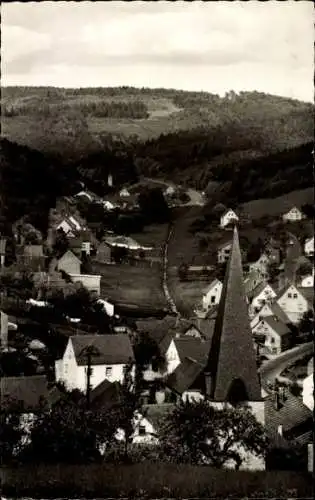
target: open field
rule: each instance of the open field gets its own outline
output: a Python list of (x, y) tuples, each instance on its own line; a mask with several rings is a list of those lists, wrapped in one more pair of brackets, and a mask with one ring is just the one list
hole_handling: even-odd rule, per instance
[(260, 218), (266, 216), (278, 216), (286, 212), (294, 205), (300, 206), (304, 204), (314, 204), (314, 188), (306, 188), (308, 189), (297, 190), (275, 198), (269, 199), (261, 199), (255, 200), (245, 203), (239, 207), (240, 211), (249, 215), (253, 219)]
[(126, 264), (118, 265), (109, 265), (93, 262), (93, 272), (100, 274), (102, 276), (101, 283), (101, 297), (111, 299), (113, 302), (124, 303), (140, 307), (151, 307), (162, 308), (167, 306), (162, 287), (162, 274), (160, 266), (156, 265), (149, 268), (143, 268), (132, 266)]
[(193, 311), (196, 306), (201, 300), (205, 289), (211, 282), (213, 278), (199, 280), (187, 281), (179, 281), (176, 269), (172, 268), (169, 272), (168, 277), (168, 287), (171, 295), (175, 303), (178, 310), (183, 316), (188, 318), (194, 316)]
[(240, 499), (251, 498), (281, 498), (285, 499), (294, 498), (313, 498), (312, 474), (290, 471), (237, 471), (214, 469), (208, 466), (178, 465), (144, 462), (131, 465), (111, 464), (73, 466), (64, 464), (49, 466), (39, 465), (9, 469), (1, 468), (0, 473), (3, 495), (11, 497), (56, 498), (169, 498), (206, 498), (217, 499), (236, 498)]

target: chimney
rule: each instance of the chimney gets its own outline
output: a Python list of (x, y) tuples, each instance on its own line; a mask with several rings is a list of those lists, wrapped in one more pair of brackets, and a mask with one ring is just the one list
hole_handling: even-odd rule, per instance
[(281, 408), (282, 407), (281, 400), (278, 388), (275, 388), (274, 393), (274, 406), (277, 411), (279, 411)]
[(6, 350), (8, 346), (8, 315), (5, 313), (1, 311), (1, 324), (0, 322), (1, 330), (0, 335), (1, 341), (1, 345), (0, 343), (1, 350)]

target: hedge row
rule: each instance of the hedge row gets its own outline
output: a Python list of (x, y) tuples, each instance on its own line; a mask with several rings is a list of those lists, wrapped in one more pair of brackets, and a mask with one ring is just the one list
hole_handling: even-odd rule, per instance
[(113, 465), (115, 464), (76, 466), (64, 465), (52, 466), (36, 465), (13, 469), (1, 468), (2, 495), (16, 497), (26, 496), (36, 498), (85, 498), (126, 497), (133, 498), (192, 497), (220, 499), (229, 497), (238, 498), (288, 498), (296, 497), (313, 498), (312, 478), (310, 474), (282, 471), (260, 472), (217, 470), (207, 466), (203, 467), (184, 465), (174, 465), (159, 463), (145, 462), (140, 464), (128, 465)]

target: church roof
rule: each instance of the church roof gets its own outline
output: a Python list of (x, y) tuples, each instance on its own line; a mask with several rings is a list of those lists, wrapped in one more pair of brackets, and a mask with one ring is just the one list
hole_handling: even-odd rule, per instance
[(261, 401), (261, 390), (258, 377), (256, 359), (245, 294), (242, 267), (241, 253), (237, 228), (234, 227), (233, 242), (227, 267), (210, 350), (207, 369), (211, 376), (211, 382), (210, 398), (215, 401), (227, 401), (229, 390), (234, 380), (241, 380), (245, 386), (248, 401)]

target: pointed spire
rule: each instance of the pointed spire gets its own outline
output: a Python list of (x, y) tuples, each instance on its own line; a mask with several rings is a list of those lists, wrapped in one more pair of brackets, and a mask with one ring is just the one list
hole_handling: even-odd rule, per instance
[(252, 401), (261, 401), (261, 390), (257, 370), (256, 357), (250, 325), (244, 286), (242, 267), (242, 260), (237, 229), (235, 225), (231, 250), (226, 272), (210, 350), (207, 371), (211, 379), (210, 398), (215, 401), (227, 401), (233, 384), (236, 391), (237, 385), (239, 391), (243, 392), (243, 400)]

